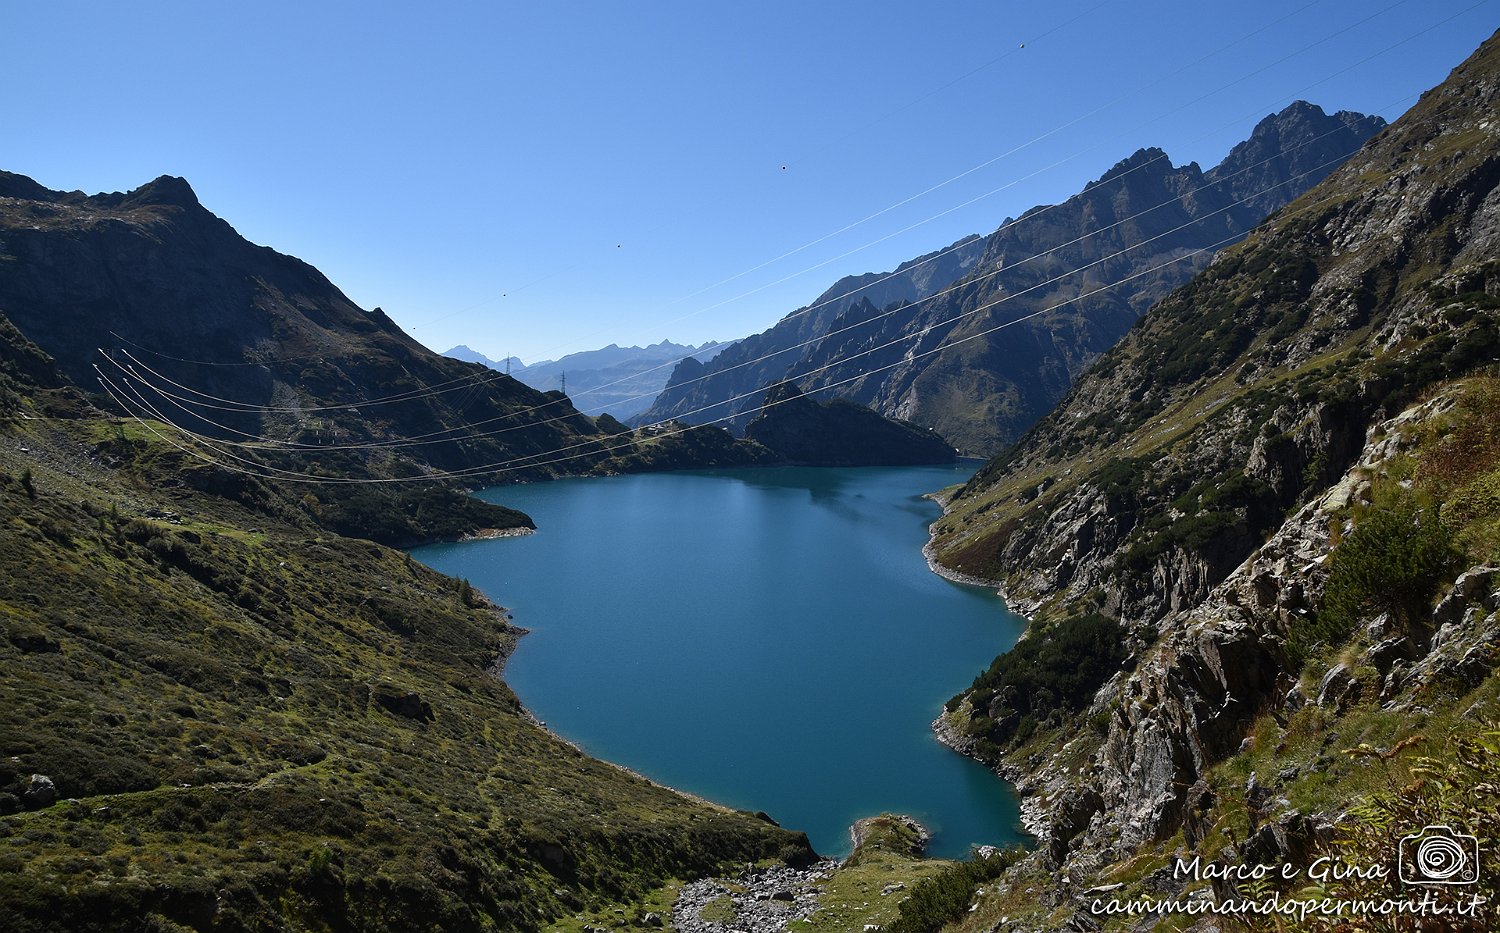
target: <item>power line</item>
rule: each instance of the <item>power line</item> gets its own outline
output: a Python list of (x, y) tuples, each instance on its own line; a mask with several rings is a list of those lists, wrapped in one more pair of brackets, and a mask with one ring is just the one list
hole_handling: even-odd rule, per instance
[[(901, 112), (945, 90), (958, 84), (1015, 54), (1016, 49), (1011, 49), (1001, 55), (991, 59), (960, 76), (910, 101), (894, 112)], [(1114, 0), (1103, 0), (1082, 13), (1078, 14), (1027, 40), (1034, 44), (1095, 13)], [(512, 292), (520, 292), (542, 282), (585, 265), (582, 259), (566, 267), (544, 275), (525, 284), (502, 292), (501, 297), (507, 297)], [(495, 299), (491, 297), (462, 309), (434, 318), (429, 323), (445, 320), (460, 314), (465, 314), (493, 303)], [(853, 136), (872, 125), (875, 121), (870, 121), (834, 140), (825, 143), (813, 151), (822, 152)], [(667, 304), (673, 304), (719, 286), (715, 285), (680, 297)], [(650, 229), (647, 233), (652, 233), (668, 225), (664, 222)], [(729, 281), (756, 270), (750, 269), (725, 281)], [(554, 345), (552, 350), (561, 349), (567, 344)], [(597, 336), (600, 332), (596, 331), (590, 336)], [(660, 322), (667, 325), (675, 321)], [(1323, 0), (1315, 0), (1309, 6)]]
[[(1325, 1), (1312, 1), (1208, 53), (1188, 64), (1122, 94), (1084, 114), (1074, 118), (959, 173), (864, 217), (724, 279), (674, 299), (668, 305), (698, 296), (797, 254), (956, 182), (1103, 112), (1136, 95), (1207, 61), (1212, 60), (1245, 41)], [(804, 269), (732, 297), (661, 322), (657, 326), (672, 324), (729, 304), (847, 257), (953, 211), (958, 207), (940, 213), (926, 220)], [(1155, 122), (1289, 60), (1412, 1), (1396, 0), (1390, 4), (1307, 45), (1151, 121)], [(965, 206), (1068, 161), (1064, 159), (1034, 173), (958, 206)], [(804, 309), (785, 316), (784, 320), (813, 309)], [(1070, 25), (1081, 17), (1075, 17), (1064, 25)]]
[[(423, 390), (413, 390), (409, 393), (404, 393), (405, 396), (410, 397), (419, 397), (425, 394), (436, 394), (434, 393), (424, 393)], [(383, 442), (369, 446), (373, 448), (376, 447), (391, 446), (404, 445), (407, 443), (403, 441), (401, 442), (395, 442), (392, 444), (387, 444)], [(352, 407), (344, 404), (344, 406), (323, 406), (317, 410), (323, 410)], [(143, 379), (137, 374), (133, 374), (135, 378), (139, 379), (143, 384), (150, 385), (149, 381)], [(746, 397), (744, 396), (738, 396), (734, 399), (726, 400), (726, 402), (719, 402), (713, 403), (716, 405), (720, 404), (724, 404), (728, 401), (738, 400), (736, 399)], [(456, 430), (461, 430), (461, 428), (456, 428), (454, 429), (448, 429), (442, 432), (433, 432), (436, 433), (449, 433)], [(850, 359), (854, 359), (858, 358), (858, 355), (846, 358), (836, 362), (846, 362)], [(454, 438), (448, 438), (444, 441), (449, 440), (460, 441), (466, 439), (462, 437), (458, 437)], [(515, 430), (520, 428), (518, 427), (528, 426), (532, 425), (523, 425), (505, 429), (503, 430)], [(1454, 14), (1454, 17), (1449, 17), (1450, 20), (1463, 12), (1467, 12), (1467, 10), (1461, 12), (1458, 14)], [(1472, 9), (1483, 4), (1476, 4), (1468, 9)], [(330, 449), (325, 447), (317, 447), (316, 449)], [(544, 406), (536, 406), (531, 410), (533, 410)], [(830, 388), (833, 386), (825, 386), (820, 388)], [(565, 417), (573, 417), (571, 414)], [(150, 388), (156, 389), (155, 385)], [(831, 335), (824, 335), (825, 338)], [(237, 404), (247, 404), (245, 403), (234, 403)], [(822, 371), (820, 370), (816, 370), (812, 372)], [(301, 409), (304, 410), (313, 410), (311, 409)], [(551, 419), (554, 420), (561, 420), (560, 418), (558, 419)], [(490, 432), (493, 433), (502, 433), (500, 432)], [(891, 344), (886, 344), (884, 346), (888, 346)], [(440, 441), (434, 441), (435, 444)], [(1429, 27), (1429, 29), (1437, 27)], [(801, 377), (793, 377), (796, 378), (803, 378)], [(500, 420), (498, 419), (490, 419), (493, 420)], [(809, 375), (810, 373), (802, 375)], [(933, 325), (936, 326), (942, 326), (940, 325)], [(749, 394), (755, 394), (753, 393), (746, 393)], [(1445, 23), (1448, 20), (1444, 20)], [(1408, 39), (1403, 41), (1409, 41)], [(1372, 58), (1375, 56), (1369, 56)], [(1197, 220), (1193, 221), (1197, 223)], [(713, 407), (712, 405), (707, 407)], [(717, 420), (723, 420), (722, 418)], [(715, 423), (714, 421), (709, 423)], [(244, 433), (243, 431), (238, 433)], [(362, 446), (361, 444), (356, 446)], [(934, 296), (928, 296), (931, 297), (936, 297)], [(507, 416), (501, 416), (504, 417), (509, 417)], [(482, 436), (487, 436), (485, 435), (479, 435)], [(1397, 43), (1398, 45), (1402, 43)], [(1202, 218), (1197, 219), (1201, 220)], [(1076, 272), (1077, 270), (1073, 270)]]
[[(1185, 66), (1172, 73), (1140, 86), (1091, 111), (1037, 137), (964, 172), (893, 205), (876, 212), (862, 219), (775, 258), (730, 277), (716, 284), (683, 297), (692, 297), (731, 281), (802, 251), (809, 247), (862, 224), (895, 208), (915, 200), (994, 163), (1043, 139), (1109, 108), (1141, 91), (1160, 83), (1171, 77), (1212, 58), (1248, 39), (1323, 1), (1315, 0), (1256, 29)], [(938, 218), (984, 199), (1074, 159), (1083, 154), (1102, 147), (1105, 143), (1095, 143), (1047, 166), (953, 207), (947, 209), (915, 223), (856, 248), (779, 279), (733, 297), (702, 308), (683, 316), (663, 323), (672, 323), (742, 299), (770, 287), (780, 284), (858, 253), (863, 250), (917, 228)], [(459, 391), (468, 387), (469, 383), (486, 383), (499, 377), (486, 373), (482, 373), (455, 379), (425, 387), (389, 396), (338, 405), (314, 406), (289, 406), (283, 407), (258, 405), (219, 398), (198, 391), (168, 378), (168, 382), (192, 394), (230, 405), (240, 407), (247, 411), (265, 410), (298, 413), (369, 407), (397, 402), (427, 396), (433, 390), (450, 385), (454, 387), (445, 391)], [(1142, 125), (1150, 125), (1224, 90), (1242, 82), (1275, 66), (1322, 44), (1410, 1), (1411, 0), (1397, 0), (1395, 2), (1300, 49), (1256, 70), (1176, 108), (1158, 116)], [(898, 274), (893, 272), (842, 295), (787, 314), (777, 322), (778, 324), (805, 314), (811, 313), (829, 305), (844, 301), (860, 291), (877, 286)], [(1408, 37), (1393, 45), (1335, 73), (1334, 77), (1414, 39), (1419, 36), (1483, 4), (1484, 0), (1452, 15), (1436, 24)], [(262, 363), (230, 364), (212, 363), (190, 360), (159, 353), (128, 340), (111, 331), (117, 338), (159, 356), (183, 362), (196, 363), (203, 365), (265, 365)], [(906, 271), (931, 261), (935, 261), (959, 248), (961, 244), (956, 244), (910, 267)], [(580, 398), (587, 394), (596, 393), (626, 381), (632, 377), (626, 377), (619, 380), (590, 388), (579, 394)], [(636, 379), (643, 374), (658, 371), (670, 365), (674, 366), (688, 357), (678, 359), (662, 363), (635, 374)], [(716, 374), (707, 374), (687, 383), (679, 384), (678, 388), (711, 377)], [(1302, 93), (1309, 88), (1331, 80), (1331, 75), (1296, 93)], [(547, 407), (549, 402), (530, 407), (529, 411), (535, 411)], [(766, 357), (755, 360), (736, 365), (738, 366), (750, 365), (763, 361)], [(1050, 205), (1035, 214), (1043, 213), (1061, 205)], [(1068, 25), (1083, 17), (1078, 16), (1063, 25)], [(299, 359), (324, 359), (321, 355)], [(636, 400), (645, 396), (632, 396), (629, 400)], [(1198, 138), (1204, 138), (1216, 131), (1211, 131)], [(507, 357), (507, 376), (509, 367), (509, 358)], [(1056, 32), (1055, 28), (1043, 35)], [(790, 352), (791, 347), (779, 352)], [(1097, 10), (1102, 3), (1092, 9)], [(523, 414), (527, 412), (518, 412), (514, 414)], [(1232, 125), (1233, 121), (1223, 126)], [(718, 372), (730, 371), (726, 369)], [(490, 421), (501, 420), (497, 418)], [(923, 296), (929, 298), (934, 296)]]
[[(290, 481), (345, 485), (407, 483), (496, 475), (521, 470), (532, 470), (590, 456), (603, 455), (631, 447), (633, 432), (619, 432), (552, 450), (450, 471), (435, 470), (421, 477), (332, 478), (310, 476), (257, 463), (256, 467), (280, 474)], [(1200, 248), (1014, 319), (942, 344), (909, 357), (859, 373), (819, 388), (826, 390), (933, 355), (1046, 314), (1173, 265), (1213, 251), (1243, 237), (1235, 234)], [(114, 383), (95, 365), (95, 369), (108, 394), (134, 418), (158, 436), (182, 449), (145, 423), (136, 407), (118, 393)], [(162, 423), (219, 455), (244, 463), (251, 462), (214, 446), (217, 442), (162, 419)], [(1296, 217), (1337, 199), (1330, 196), (1285, 214), (1286, 218)], [(989, 309), (1005, 301), (1004, 297), (961, 314), (964, 318)], [(677, 436), (702, 425), (667, 430), (658, 437)], [(829, 367), (826, 366), (791, 378), (796, 380)], [(149, 413), (154, 411), (142, 397), (141, 408)], [(554, 456), (585, 447), (594, 448), (563, 456)], [(705, 423), (710, 425), (729, 420), (731, 415)], [(218, 464), (214, 458), (195, 453), (199, 458)], [(250, 472), (230, 465), (219, 464), (237, 472)], [(625, 442), (599, 448), (625, 437)], [(838, 362), (866, 355), (862, 353)], [(790, 399), (764, 406), (772, 407)]]
[[(313, 411), (348, 410), (394, 403), (417, 397), (441, 394), (470, 388), (474, 385), (500, 381), (505, 375), (485, 367), (479, 372), (406, 391), (376, 398), (321, 406), (273, 406), (239, 402), (207, 395), (182, 384), (173, 382), (180, 388), (213, 400), (243, 406), (245, 411), (271, 411), (301, 413)], [(191, 360), (166, 354), (145, 347), (124, 337), (114, 330), (109, 330), (112, 336), (141, 350), (170, 360), (192, 364), (213, 366), (224, 365), (241, 365), (232, 363), (219, 363)], [(308, 360), (326, 361), (326, 355), (301, 358), (291, 358), (276, 362), (296, 362)], [(263, 361), (243, 365), (270, 365)]]
[[(243, 444), (231, 441), (223, 442), (246, 447), (263, 446), (269, 449), (296, 449), (326, 451), (409, 447), (494, 436), (516, 430), (538, 427), (575, 417), (575, 413), (566, 413), (544, 420), (524, 423), (475, 434), (472, 429), (497, 421), (527, 413), (547, 406), (540, 406), (465, 425), (392, 441), (377, 441), (364, 444), (334, 445), (301, 445), (249, 433), (222, 424), (183, 407), (179, 402), (212, 408), (223, 407), (194, 401), (168, 392), (153, 384), (130, 368), (130, 374), (153, 391), (169, 399), (174, 406), (214, 427), (263, 442), (263, 444)], [(713, 375), (719, 375), (821, 342), (829, 338), (894, 315), (912, 310), (922, 303), (937, 299), (1005, 272), (1009, 272), (1026, 263), (1052, 254), (1094, 236), (1100, 235), (1154, 211), (1179, 202), (1175, 197), (1110, 224), (1038, 253), (1030, 255), (1009, 265), (966, 280), (906, 305), (892, 308), (879, 314), (794, 345), (720, 371)], [(1171, 229), (1022, 290), (1005, 296), (1007, 301), (1055, 284), (1067, 277), (1108, 262), (1134, 250), (1231, 210), (1295, 179), (1290, 179), (1255, 192), (1217, 210), (1194, 218)], [(712, 402), (682, 415), (696, 414), (759, 394), (758, 390)], [(1279, 157), (1272, 156), (1225, 176), (1215, 184), (1247, 172)], [(155, 376), (173, 385), (180, 385), (142, 363), (127, 352), (122, 351), (127, 358)], [(1295, 178), (1301, 178), (1343, 161), (1349, 153), (1320, 164)], [(1288, 150), (1292, 151), (1317, 142), (1338, 130), (1334, 129)], [(1160, 156), (1122, 173), (1120, 177), (1164, 157)], [(466, 435), (441, 438), (436, 436), (466, 430), (471, 432)], [(931, 325), (927, 330), (952, 323), (965, 315)], [(873, 352), (891, 345), (887, 343), (865, 352)], [(1188, 195), (1213, 186), (1205, 184)], [(912, 338), (910, 334), (893, 342)], [(562, 400), (555, 400), (547, 404), (560, 404)], [(849, 358), (828, 364), (832, 366)]]
[[(1095, 144), (1010, 182), (952, 207), (946, 209), (894, 232), (883, 236), (846, 252), (820, 262), (796, 272), (732, 297), (701, 308), (686, 315), (663, 322), (669, 324), (732, 303), (776, 285), (781, 284), (858, 253), (868, 248), (908, 232), (955, 211), (971, 205), (1020, 183), (1059, 166), (1087, 152), (1101, 148), (1105, 143), (1101, 142)], [(1249, 74), (1245, 75), (1191, 101), (1159, 115), (1140, 125), (1147, 126), (1158, 122), (1175, 113), (1181, 112), (1196, 103), (1206, 99), (1292, 58), (1357, 27), (1409, 1), (1399, 0), (1389, 6), (1306, 46), (1296, 52), (1291, 53)], [(1293, 99), (1311, 89), (1395, 49), (1480, 6), (1488, 0), (1481, 1), (1391, 45), (1304, 87), (1292, 95), (1280, 99), (1285, 100)], [(902, 273), (892, 272), (837, 297), (791, 312), (778, 320), (778, 324), (815, 311), (832, 304), (840, 302), (863, 290), (875, 287)], [(1314, 0), (1314, 3), (1307, 4), (1295, 11), (1234, 41), (1203, 58), (1173, 73), (1177, 74), (1215, 56), (1258, 33), (1314, 5), (1323, 0)], [(966, 244), (959, 242), (909, 266), (902, 272), (907, 272), (924, 264), (935, 261), (961, 248)], [(637, 376), (675, 365), (688, 358), (687, 356), (659, 364), (635, 374)], [(1066, 124), (1070, 125), (1111, 106), (1121, 100), (1127, 99), (1129, 95), (1123, 95), (1114, 101)], [(586, 390), (580, 397), (588, 392), (597, 392), (628, 380), (622, 379)], [(1237, 121), (1229, 121), (1218, 128), (1201, 135), (1197, 139), (1206, 138), (1221, 129), (1232, 125)], [(1167, 79), (1162, 77), (1156, 81), (1139, 87), (1137, 92)], [(1033, 216), (1050, 210), (1060, 205), (1049, 205), (1034, 213)], [(809, 243), (778, 258), (792, 255), (813, 244)], [(740, 277), (747, 273), (739, 273), (717, 284), (721, 285)], [(683, 297), (691, 297), (718, 286), (710, 286)], [(679, 385), (691, 384), (704, 378), (711, 378), (709, 374)], [(776, 260), (771, 260), (745, 272), (761, 268)], [(936, 190), (949, 182), (943, 182), (928, 191)], [(871, 215), (867, 220), (886, 212), (883, 210)], [(634, 400), (645, 396), (632, 396), (629, 400)], [(989, 161), (993, 162), (1004, 156), (1003, 155)], [(1400, 100), (1410, 99), (1411, 94)], [(861, 221), (849, 226), (857, 226)], [(960, 175), (948, 181), (956, 180)], [(829, 237), (823, 237), (813, 243)]]

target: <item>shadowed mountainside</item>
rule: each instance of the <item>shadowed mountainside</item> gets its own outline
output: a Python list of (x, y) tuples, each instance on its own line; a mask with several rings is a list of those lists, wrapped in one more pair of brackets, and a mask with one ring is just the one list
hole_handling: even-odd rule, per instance
[(587, 756), (534, 723), (498, 674), (520, 633), (485, 596), (384, 546), (330, 534), (306, 488), (222, 471), (162, 442), (145, 427), (92, 410), (49, 359), (0, 316), (0, 635), (0, 926), (16, 933), (122, 930), (533, 930), (580, 910), (630, 902), (668, 882), (762, 859), (811, 860), (806, 838), (759, 819), (682, 796)]
[[(56, 359), (63, 372), (84, 390), (99, 390), (94, 365), (119, 378), (97, 351), (101, 348), (179, 401), (148, 391), (144, 396), (164, 417), (188, 429), (230, 442), (256, 437), (331, 447), (427, 437), (422, 445), (326, 453), (324, 459), (353, 474), (392, 472), (382, 461), (400, 458), (413, 470), (463, 470), (503, 463), (515, 477), (537, 478), (587, 467), (603, 457), (593, 439), (602, 433), (563, 398), (541, 393), (483, 367), (441, 357), (415, 342), (380, 310), (361, 310), (311, 265), (249, 242), (201, 205), (185, 179), (164, 176), (129, 193), (93, 195), (50, 191), (23, 176), (0, 172), (0, 306), (23, 334)], [(560, 447), (581, 456), (562, 464), (540, 463)]]

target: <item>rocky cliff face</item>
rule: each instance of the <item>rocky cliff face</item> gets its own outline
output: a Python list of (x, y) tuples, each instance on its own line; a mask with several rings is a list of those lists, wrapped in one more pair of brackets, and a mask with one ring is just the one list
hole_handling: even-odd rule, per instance
[[(1052, 755), (1027, 767), (993, 761), (1022, 789), (1027, 827), (1041, 840), (1030, 867), (1048, 874), (1103, 881), (1125, 861), (1162, 851), (1189, 858), (1237, 805), (1261, 807), (1259, 831), (1209, 855), (1226, 862), (1305, 864), (1345, 821), (1346, 800), (1316, 808), (1293, 803), (1341, 748), (1360, 744), (1361, 732), (1340, 736), (1340, 716), (1351, 733), (1373, 709), (1432, 720), (1434, 711), (1460, 697), (1464, 718), (1500, 712), (1486, 697), (1500, 653), (1500, 568), (1485, 562), (1458, 572), (1416, 626), (1400, 632), (1388, 617), (1377, 617), (1340, 659), (1302, 665), (1288, 655), (1292, 633), (1321, 607), (1333, 552), (1329, 528), (1347, 525), (1348, 508), (1371, 499), (1371, 477), (1399, 466), (1423, 431), (1454, 399), (1444, 395), (1372, 426), (1354, 465), (1326, 492), (1301, 508), (1199, 602), (1162, 620), (1159, 637), (1098, 693), (1084, 718), (1104, 722), (1102, 732), (1071, 736)], [(1221, 800), (1226, 764), (1250, 758), (1258, 731), (1279, 736), (1268, 773), (1257, 771), (1239, 800)], [(938, 721), (939, 736), (959, 750), (976, 754), (974, 742), (947, 719)], [(1311, 721), (1321, 722), (1317, 753), (1287, 750)], [(1077, 907), (1079, 886), (1045, 893), (1052, 908)], [(1154, 892), (1182, 893), (1184, 880), (1156, 878)], [(1084, 765), (1069, 767), (1086, 750)]]
[[(853, 292), (847, 301), (821, 308), (816, 316), (798, 312), (703, 367), (682, 366), (646, 417), (714, 418), (750, 408), (749, 394), (787, 374), (812, 374), (802, 381), (809, 391), (820, 388), (935, 430), (965, 453), (995, 453), (1047, 413), (1089, 363), (1118, 339), (1144, 310), (1206, 265), (1211, 250), (1241, 237), (1267, 214), (1316, 183), (1384, 124), (1381, 119), (1343, 112), (1330, 116), (1302, 101), (1266, 119), (1218, 166), (1204, 173), (1195, 163), (1175, 168), (1162, 150), (1143, 148), (1063, 204), (1036, 208), (987, 237), (941, 254), (943, 263), (962, 256), (962, 262), (907, 293)], [(915, 260), (903, 275), (908, 278), (928, 260)]]
[(742, 428), (754, 415), (764, 388), (805, 371), (798, 365), (805, 355), (805, 344), (838, 327), (847, 313), (872, 314), (876, 308), (927, 298), (971, 273), (984, 250), (984, 240), (972, 235), (938, 251), (918, 257), (889, 272), (845, 277), (834, 284), (812, 303), (789, 314), (770, 330), (746, 338), (706, 363), (697, 359), (684, 359), (673, 370), (659, 397), (635, 421), (646, 424), (677, 418), (697, 424), (725, 419)]
[[(1459, 731), (1475, 718), (1494, 715), (1495, 551), (1488, 500), (1491, 441), (1468, 443), (1458, 455), (1450, 438), (1489, 437), (1493, 409), (1461, 400), (1491, 392), (1483, 375), (1500, 356), (1500, 213), (1500, 40), (1493, 38), (1443, 84), (1334, 173), (1152, 310), (1083, 376), (1062, 404), (1009, 451), (980, 471), (934, 527), (934, 554), (948, 569), (994, 580), (1045, 631), (1083, 612), (1102, 612), (1125, 623), (1129, 659), (1083, 712), (1023, 748), (989, 746), (991, 699), (951, 703), (939, 733), (1013, 775), (1027, 795), (1029, 823), (1043, 840), (1032, 869), (1097, 883), (1125, 876), (1120, 888), (1181, 892), (1184, 881), (1131, 875), (1121, 864), (1195, 851), (1224, 860), (1296, 860), (1333, 837), (1330, 827), (1350, 801), (1317, 788), (1362, 788), (1339, 749), (1371, 740), (1388, 760), (1417, 725), (1380, 718), (1388, 711), (1420, 709), (1425, 728)], [(1422, 561), (1390, 560), (1391, 569), (1359, 577), (1357, 562), (1383, 520), (1392, 531), (1381, 547), (1414, 549), (1429, 526), (1445, 542)], [(1407, 565), (1425, 567), (1386, 612), (1370, 594)], [(1041, 897), (1061, 921), (1080, 905), (1079, 889), (1052, 882)], [(1332, 566), (1342, 595), (1325, 598)]]

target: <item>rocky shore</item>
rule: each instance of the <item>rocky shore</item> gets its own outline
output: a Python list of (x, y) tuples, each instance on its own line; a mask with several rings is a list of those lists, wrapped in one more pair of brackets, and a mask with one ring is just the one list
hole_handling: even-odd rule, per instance
[(535, 528), (520, 526), (508, 528), (488, 528), (478, 529), (472, 532), (463, 534), (458, 538), (458, 542), (464, 542), (526, 536), (535, 533)]
[[(960, 733), (948, 719), (946, 713), (941, 713), (930, 725), (936, 739), (945, 746), (988, 767), (1015, 790), (1018, 796), (1019, 818), (1024, 829), (1035, 838), (1044, 838), (1047, 826), (1045, 810), (1039, 797), (1039, 788), (1023, 769), (1003, 762), (991, 762), (980, 757), (976, 752), (973, 741)], [(985, 579), (955, 571), (943, 565), (936, 557), (934, 546), (935, 539), (929, 528), (929, 540), (923, 548), (923, 555), (931, 571), (944, 578), (961, 584), (985, 587), (994, 591), (1012, 612), (1018, 611), (1012, 604), (1003, 582)], [(932, 494), (933, 499), (946, 509), (949, 498)]]
[(775, 866), (760, 869), (748, 864), (742, 873), (731, 879), (718, 878), (696, 881), (682, 886), (672, 911), (671, 927), (680, 933), (779, 933), (792, 923), (810, 916), (819, 906), (818, 883), (827, 880), (838, 866), (833, 860), (824, 860), (804, 869)]
[(957, 583), (981, 587), (995, 591), (997, 595), (1004, 599), (1005, 595), (1003, 583), (959, 572), (945, 566), (938, 561), (933, 546), (933, 539), (929, 529), (929, 541), (923, 548), (922, 553), (931, 571), (941, 577)]
[(1047, 830), (1047, 818), (1039, 795), (1040, 789), (1036, 780), (1019, 767), (1002, 762), (997, 763), (988, 761), (978, 756), (975, 750), (973, 740), (961, 734), (948, 719), (946, 714), (940, 714), (931, 724), (931, 729), (937, 741), (956, 752), (983, 764), (1013, 788), (1018, 797), (1019, 819), (1023, 828), (1033, 837), (1042, 838)]

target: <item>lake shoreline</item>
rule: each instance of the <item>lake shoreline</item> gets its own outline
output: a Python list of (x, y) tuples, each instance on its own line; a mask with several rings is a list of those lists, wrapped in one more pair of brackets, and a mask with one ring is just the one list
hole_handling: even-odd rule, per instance
[[(988, 761), (978, 755), (973, 741), (956, 730), (944, 709), (931, 723), (930, 729), (937, 742), (956, 753), (986, 767), (1010, 788), (1016, 796), (1021, 826), (1035, 839), (1040, 839), (1046, 825), (1045, 812), (1034, 779), (1023, 769), (1004, 761)], [(1023, 619), (1025, 625), (1018, 637), (1017, 642), (1025, 638), (1030, 628), (1030, 618), (1012, 607), (1003, 581), (997, 581), (955, 571), (943, 565), (936, 556), (935, 522), (929, 525), (927, 542), (922, 549), (923, 556), (933, 573), (951, 582), (985, 588), (1002, 600), (1007, 611)], [(941, 491), (926, 496), (941, 506), (945, 513), (952, 496), (943, 496)]]
[[(967, 464), (958, 467), (760, 468), (643, 474), (596, 482), (514, 484), (478, 494), (535, 516), (550, 532), (499, 544), (483, 539), (418, 548), (416, 558), (499, 598), (531, 629), (519, 661), (497, 671), (519, 696), (533, 721), (554, 737), (648, 783), (731, 811), (768, 812), (779, 824), (807, 832), (817, 851), (844, 855), (852, 822), (879, 813), (905, 813), (933, 830), (935, 857), (962, 858), (973, 843), (1002, 845), (1022, 839), (1011, 788), (934, 742), (928, 728), (936, 702), (964, 686), (1022, 627), (989, 593), (950, 585), (913, 561), (939, 512), (924, 493), (965, 481)], [(908, 673), (897, 689), (877, 689), (868, 672), (899, 665)], [(911, 620), (927, 615), (934, 624), (913, 627)]]
[[(728, 806), (693, 793), (657, 781), (633, 769), (589, 752), (578, 743), (559, 734), (522, 703), (519, 712), (522, 718), (559, 742), (568, 746), (591, 760), (598, 761), (649, 784), (723, 812), (739, 812)], [(494, 611), (514, 636), (506, 647), (485, 668), (485, 674), (504, 684), (505, 669), (524, 636), (531, 634), (530, 630), (513, 624), (508, 610), (495, 605)], [(495, 537), (516, 537), (516, 535), (503, 535)]]
[(527, 536), (535, 533), (537, 529), (529, 527), (519, 526), (510, 528), (484, 528), (464, 533), (455, 539), (456, 543)]

